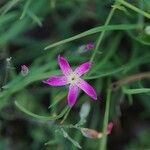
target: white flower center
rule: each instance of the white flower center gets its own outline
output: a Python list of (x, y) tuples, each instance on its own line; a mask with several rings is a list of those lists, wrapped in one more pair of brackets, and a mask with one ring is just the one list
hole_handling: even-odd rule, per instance
[(77, 75), (78, 74), (72, 73), (68, 76), (67, 80), (68, 78), (68, 83), (73, 84), (77, 83), (79, 80), (79, 76)]

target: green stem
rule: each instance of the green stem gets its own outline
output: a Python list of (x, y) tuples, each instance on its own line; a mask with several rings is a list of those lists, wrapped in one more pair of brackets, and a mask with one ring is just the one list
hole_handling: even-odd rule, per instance
[(138, 13), (143, 15), (144, 16), (150, 19), (150, 14), (138, 8), (127, 2), (123, 0), (116, 0), (125, 6), (133, 10)]
[(20, 19), (23, 19), (25, 16), (30, 5), (31, 1), (32, 0), (27, 0), (23, 9), (23, 11), (20, 17)]
[[(91, 58), (91, 60), (89, 61), (93, 62), (94, 58), (95, 57), (101, 43), (106, 31), (104, 30), (103, 30), (100, 35), (96, 44), (95, 50), (92, 55)], [(114, 7), (113, 6), (105, 22), (104, 26), (107, 26), (109, 23), (113, 15), (116, 8)], [(116, 3), (115, 1), (115, 3), (114, 6)]]
[(64, 122), (67, 118), (70, 112), (71, 108), (69, 107), (65, 115), (64, 116), (62, 121), (61, 122), (62, 125)]
[(111, 94), (111, 90), (109, 87), (107, 93), (106, 105), (104, 117), (103, 128), (103, 135), (104, 135), (100, 141), (100, 145), (99, 150), (105, 150), (106, 148), (107, 136), (106, 132), (107, 134), (107, 130), (109, 115), (110, 104)]
[[(138, 24), (141, 30), (142, 28), (143, 30), (144, 24), (144, 16), (141, 14), (139, 14), (138, 19)], [(144, 7), (143, 3), (141, 2), (143, 1), (139, 1), (138, 4), (139, 4), (139, 8), (143, 9)]]

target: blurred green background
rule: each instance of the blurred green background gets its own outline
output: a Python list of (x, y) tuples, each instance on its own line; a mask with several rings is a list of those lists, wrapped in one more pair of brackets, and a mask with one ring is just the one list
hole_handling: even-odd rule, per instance
[[(82, 148), (84, 150), (150, 150), (150, 145), (149, 141), (150, 137), (150, 49), (150, 0), (135, 0), (129, 1), (118, 0), (118, 2), (111, 0), (18, 0), (1, 0), (0, 3), (0, 150), (76, 150)], [(92, 67), (90, 72), (83, 77), (96, 89), (98, 96), (98, 101), (92, 101), (87, 95), (82, 92), (78, 95), (77, 103), (70, 111), (64, 112), (67, 104), (67, 87), (52, 87), (44, 85), (42, 81), (52, 75), (61, 75), (57, 63), (57, 57), (60, 54), (67, 58), (72, 66), (75, 67), (84, 62), (92, 60)], [(111, 134), (100, 139), (91, 139), (84, 136), (80, 130), (82, 127), (96, 130), (98, 132), (106, 132), (107, 124), (110, 120), (115, 125)], [(90, 42), (94, 43), (95, 48), (84, 52), (80, 52), (81, 48)], [(29, 72), (25, 77), (21, 73), (21, 65), (25, 64), (29, 68)], [(55, 119), (55, 115), (61, 114), (61, 118)], [(53, 118), (45, 119), (43, 116), (50, 116)], [(81, 113), (86, 116), (83, 119)]]

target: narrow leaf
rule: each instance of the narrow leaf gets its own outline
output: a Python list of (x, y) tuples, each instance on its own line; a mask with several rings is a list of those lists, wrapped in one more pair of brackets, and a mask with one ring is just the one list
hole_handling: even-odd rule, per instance
[(60, 118), (68, 111), (69, 107), (67, 106), (65, 107), (59, 115), (55, 116), (43, 116), (35, 114), (29, 111), (24, 107), (17, 102), (19, 101), (15, 101), (15, 105), (23, 112), (28, 115), (37, 119), (46, 120), (44, 121), (52, 120), (56, 120)]
[(20, 0), (11, 0), (10, 2), (6, 4), (3, 12), (2, 11), (2, 15), (6, 14), (9, 10), (17, 4)]
[(150, 92), (150, 88), (142, 88), (134, 89), (130, 89), (122, 88), (124, 93), (127, 94), (135, 94), (148, 93)]
[(26, 14), (28, 9), (31, 2), (31, 0), (27, 0), (23, 9), (23, 11), (20, 17), (20, 19), (23, 19)]
[(121, 24), (119, 25), (111, 25), (96, 27), (92, 29), (86, 31), (80, 34), (74, 36), (70, 38), (68, 38), (64, 40), (57, 42), (46, 47), (45, 46), (45, 50), (46, 50), (53, 47), (69, 42), (83, 37), (93, 34), (106, 30), (128, 30), (137, 29), (138, 27), (138, 25), (132, 24)]

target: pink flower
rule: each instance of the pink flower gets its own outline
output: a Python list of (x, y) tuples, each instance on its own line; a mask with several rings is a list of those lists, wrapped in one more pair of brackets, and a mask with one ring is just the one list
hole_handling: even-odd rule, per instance
[(87, 62), (82, 64), (79, 66), (73, 71), (70, 66), (68, 62), (64, 57), (58, 56), (58, 63), (62, 72), (65, 75), (61, 76), (53, 76), (46, 80), (47, 81), (42, 81), (45, 83), (51, 86), (63, 86), (69, 84), (69, 89), (68, 98), (68, 105), (71, 107), (75, 104), (79, 90), (79, 88), (83, 90), (86, 94), (95, 100), (97, 99), (97, 95), (95, 91), (92, 86), (87, 83), (87, 82), (82, 79), (81, 78), (82, 75), (88, 72), (91, 66), (91, 62)]

